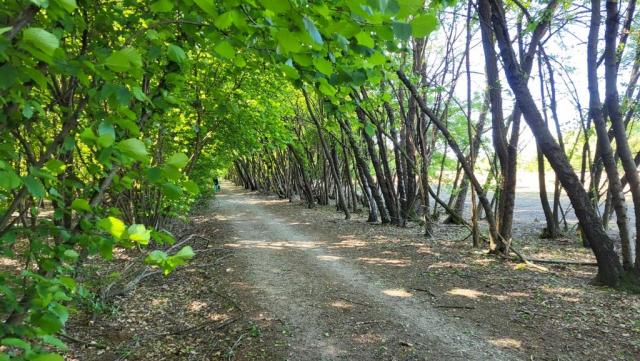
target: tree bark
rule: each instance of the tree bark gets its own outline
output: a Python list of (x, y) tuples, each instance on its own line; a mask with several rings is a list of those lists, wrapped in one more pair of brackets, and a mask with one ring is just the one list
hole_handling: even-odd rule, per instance
[(622, 266), (614, 250), (612, 241), (604, 230), (598, 216), (568, 159), (555, 140), (546, 125), (528, 88), (525, 73), (516, 60), (514, 51), (511, 44), (504, 14), (504, 7), (501, 0), (490, 0), (492, 8), (492, 20), (494, 31), (500, 50), (500, 54), (504, 64), (504, 70), (508, 81), (526, 121), (533, 133), (542, 151), (555, 171), (557, 176), (569, 197), (581, 226), (582, 231), (589, 240), (598, 262), (598, 280), (607, 285), (612, 286), (618, 286), (623, 273)]

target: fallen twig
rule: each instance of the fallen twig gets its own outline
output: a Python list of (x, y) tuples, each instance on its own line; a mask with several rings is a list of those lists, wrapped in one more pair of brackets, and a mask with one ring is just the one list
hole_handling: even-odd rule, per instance
[(581, 261), (566, 260), (558, 259), (536, 259), (530, 258), (529, 260), (533, 262), (549, 264), (559, 264), (570, 265), (591, 266), (597, 266), (597, 262)]
[(228, 359), (228, 360), (232, 360), (235, 356), (235, 351), (234, 353), (235, 348), (239, 345), (240, 341), (245, 337), (247, 333), (244, 333), (239, 336), (239, 337), (229, 349), (228, 353), (227, 351)]
[(425, 288), (411, 288), (412, 290), (419, 291), (427, 293), (431, 296), (437, 298), (437, 295), (430, 290)]
[(370, 305), (368, 304), (358, 302), (354, 301), (351, 300), (344, 297), (337, 297), (337, 298), (348, 302), (354, 304), (361, 305), (366, 307), (370, 307)]
[(453, 305), (437, 305), (434, 307), (439, 308), (458, 309), (475, 309), (475, 307), (471, 306)]

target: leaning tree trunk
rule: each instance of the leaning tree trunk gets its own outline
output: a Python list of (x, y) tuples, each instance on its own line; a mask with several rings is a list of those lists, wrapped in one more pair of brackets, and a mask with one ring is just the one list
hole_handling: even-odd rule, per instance
[(323, 134), (321, 124), (313, 112), (307, 92), (303, 90), (304, 95), (309, 114), (316, 128), (319, 139), (321, 144), (325, 159), (328, 164), (331, 175), (335, 184), (337, 199), (339, 207), (345, 215), (345, 219), (350, 219), (350, 214), (348, 206), (346, 205), (344, 193), (337, 167), (337, 164), (334, 164), (331, 154)]
[(623, 272), (622, 266), (614, 249), (612, 241), (606, 233), (595, 210), (590, 201), (587, 193), (582, 186), (568, 159), (550, 132), (540, 113), (529, 89), (522, 69), (516, 60), (516, 56), (512, 47), (504, 14), (504, 7), (501, 0), (481, 0), (490, 1), (492, 10), (492, 20), (494, 31), (500, 50), (500, 54), (504, 64), (504, 70), (509, 84), (516, 98), (520, 108), (542, 151), (555, 171), (558, 178), (569, 196), (585, 237), (588, 238), (598, 262), (598, 280), (607, 285), (612, 286), (619, 285)]
[[(590, 28), (588, 39), (588, 50), (587, 57), (589, 92), (590, 96), (589, 107), (589, 111), (594, 123), (597, 135), (597, 144), (602, 161), (609, 181), (610, 198), (616, 214), (617, 223), (621, 242), (623, 259), (623, 268), (628, 269), (633, 267), (633, 259), (630, 250), (630, 239), (629, 234), (625, 200), (622, 187), (605, 122), (600, 97), (597, 71), (598, 51), (598, 37), (600, 26), (601, 17), (600, 12), (600, 0), (592, 0), (592, 4)], [(620, 147), (619, 141), (617, 146)]]
[[(618, 5), (618, 1), (607, 0), (606, 5), (607, 16), (606, 19), (604, 60), (605, 62), (605, 105), (612, 124), (613, 131), (617, 146), (616, 149), (621, 162), (628, 182), (632, 197), (635, 212), (636, 246), (640, 245), (640, 178), (629, 146), (620, 108), (617, 86), (618, 72), (617, 64), (616, 41), (618, 29), (619, 18)], [(636, 268), (640, 273), (640, 247), (636, 247)], [(598, 11), (599, 9), (599, 1), (593, 1), (598, 3)]]

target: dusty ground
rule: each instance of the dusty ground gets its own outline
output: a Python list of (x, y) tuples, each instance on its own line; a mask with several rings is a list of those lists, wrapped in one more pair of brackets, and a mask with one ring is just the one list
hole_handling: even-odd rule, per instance
[[(640, 297), (590, 285), (594, 267), (550, 266), (548, 273), (495, 259), (469, 247), (466, 229), (453, 226), (438, 226), (434, 239), (423, 239), (418, 228), (401, 229), (367, 224), (358, 214), (348, 222), (330, 208), (305, 209), (302, 205), (246, 192), (224, 183), (222, 193), (194, 217), (190, 231), (207, 237), (193, 240), (192, 248), (202, 250), (192, 263), (168, 277), (152, 276), (131, 294), (116, 301), (110, 315), (102, 315), (93, 320), (79, 312), (69, 329), (73, 347), (69, 360), (404, 360), (640, 360)], [(519, 249), (534, 257), (592, 260), (590, 254), (567, 240), (550, 243), (529, 236), (537, 231), (520, 225)]]

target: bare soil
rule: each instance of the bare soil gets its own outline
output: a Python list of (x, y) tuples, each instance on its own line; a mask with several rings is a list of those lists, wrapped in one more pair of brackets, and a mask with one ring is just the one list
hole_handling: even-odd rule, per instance
[[(144, 281), (134, 292), (115, 301), (111, 314), (92, 317), (80, 311), (69, 326), (70, 344), (69, 360), (489, 360), (640, 360), (640, 296), (590, 285), (596, 269), (588, 266), (547, 266), (547, 272), (491, 257), (481, 250), (471, 248), (465, 227), (438, 225), (434, 238), (424, 239), (418, 226), (402, 229), (365, 223), (365, 214), (356, 214), (348, 221), (332, 207), (306, 208), (300, 204), (244, 191), (225, 183), (222, 192), (192, 219), (189, 231), (206, 237), (192, 240), (192, 248), (202, 250), (191, 263), (167, 277), (153, 276)], [(545, 241), (536, 238), (539, 224), (518, 224), (516, 245), (529, 256), (593, 261), (593, 257), (574, 240)]]

